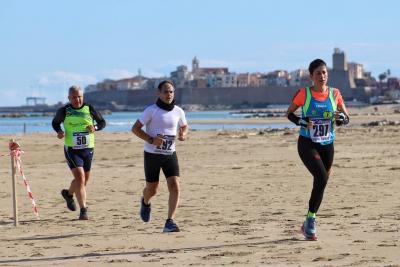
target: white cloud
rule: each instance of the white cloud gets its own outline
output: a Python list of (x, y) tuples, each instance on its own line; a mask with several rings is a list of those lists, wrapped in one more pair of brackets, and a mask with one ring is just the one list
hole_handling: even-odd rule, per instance
[(110, 69), (112, 70), (108, 70), (104, 71), (98, 75), (97, 75), (101, 80), (104, 79), (108, 79), (117, 80), (121, 79), (130, 78), (135, 76), (138, 74), (131, 71), (123, 69)]
[[(130, 78), (138, 75), (138, 70), (137, 72), (133, 72), (129, 70), (121, 69), (111, 69), (113, 70), (108, 70), (101, 72), (98, 76), (97, 74), (98, 80), (110, 79), (115, 80)], [(156, 77), (163, 77), (166, 75), (158, 70), (152, 69), (141, 68), (141, 75), (151, 78)]]
[(97, 78), (95, 76), (84, 74), (75, 73), (59, 70), (58, 70), (51, 73), (46, 73), (40, 76), (39, 75), (38, 82), (39, 86), (57, 86), (61, 85), (65, 87), (66, 86), (68, 87), (73, 84), (85, 86), (85, 85), (97, 82)]
[[(159, 71), (150, 69), (143, 69), (142, 71), (142, 75), (146, 77), (153, 78), (161, 77), (165, 77), (167, 75)], [(169, 77), (169, 74), (168, 75)]]
[(67, 89), (72, 85), (78, 85), (84, 87), (90, 84), (96, 83), (98, 80), (95, 75), (75, 73), (62, 70), (57, 70), (52, 72), (42, 74), (37, 77), (36, 85), (30, 87), (30, 89), (20, 90), (24, 92), (23, 99), (28, 96), (35, 96), (46, 97), (46, 103), (53, 104), (60, 101), (65, 102), (67, 98)]
[(6, 91), (5, 90), (1, 90), (0, 92), (1, 106), (15, 106), (20, 105), (25, 103), (26, 96), (21, 90), (15, 89), (11, 89)]

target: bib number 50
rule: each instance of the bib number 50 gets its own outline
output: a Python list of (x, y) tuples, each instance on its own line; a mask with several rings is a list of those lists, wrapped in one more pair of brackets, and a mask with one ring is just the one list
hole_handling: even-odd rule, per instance
[(80, 146), (82, 145), (86, 145), (87, 143), (87, 141), (86, 136), (79, 136), (77, 137), (76, 138), (76, 145)]
[(76, 149), (83, 149), (88, 147), (90, 138), (89, 134), (85, 132), (81, 133), (74, 133), (73, 136), (73, 148)]

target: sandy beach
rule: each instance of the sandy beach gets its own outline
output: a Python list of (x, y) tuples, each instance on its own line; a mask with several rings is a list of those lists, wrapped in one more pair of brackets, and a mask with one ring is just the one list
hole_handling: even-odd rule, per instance
[[(91, 178), (87, 187), (90, 221), (78, 221), (78, 212), (69, 212), (59, 191), (69, 185), (72, 178), (63, 154), (63, 142), (53, 134), (32, 134), (16, 136), (25, 152), (22, 157), (24, 172), (29, 181), (39, 208), (40, 219), (35, 219), (22, 179), (18, 176), (17, 185), (20, 226), (13, 227), (10, 161), (9, 157), (0, 157), (0, 223), (1, 235), (0, 266), (124, 266), (360, 266), (400, 266), (400, 126), (364, 127), (362, 123), (385, 119), (400, 121), (400, 113), (394, 113), (394, 107), (381, 107), (375, 112), (372, 107), (352, 110), (351, 125), (337, 129), (333, 169), (317, 219), (318, 241), (304, 241), (300, 228), (306, 214), (313, 179), (301, 162), (297, 153), (298, 129), (229, 131), (190, 131), (188, 140), (176, 145), (181, 168), (181, 200), (176, 219), (182, 231), (178, 233), (161, 233), (166, 217), (168, 191), (162, 174), (160, 191), (153, 201), (152, 222), (143, 224), (138, 215), (139, 201), (144, 183), (143, 162), (143, 142), (130, 133), (96, 133), (96, 145)], [(9, 136), (4, 135), (0, 137), (1, 148), (0, 154), (7, 153)], [(283, 118), (258, 119), (261, 124), (287, 120)]]

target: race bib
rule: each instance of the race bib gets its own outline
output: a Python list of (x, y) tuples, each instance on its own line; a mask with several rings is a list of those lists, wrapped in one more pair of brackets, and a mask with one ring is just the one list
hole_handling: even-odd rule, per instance
[(162, 136), (163, 135), (157, 135), (162, 137), (164, 140), (161, 146), (157, 146), (155, 150), (155, 152), (157, 152), (163, 154), (171, 154), (173, 153), (173, 149), (176, 137), (173, 135), (166, 135)]
[(83, 149), (88, 147), (89, 145), (90, 137), (88, 132), (76, 132), (78, 133), (73, 133), (73, 149)]
[(312, 120), (313, 122), (313, 126), (311, 130), (310, 128), (310, 136), (313, 142), (319, 143), (329, 141), (331, 140), (331, 120), (329, 119), (314, 119), (316, 120)]

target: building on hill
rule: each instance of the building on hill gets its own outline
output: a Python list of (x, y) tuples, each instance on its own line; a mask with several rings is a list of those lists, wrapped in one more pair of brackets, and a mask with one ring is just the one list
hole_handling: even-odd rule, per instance
[(184, 88), (188, 86), (190, 86), (190, 81), (194, 80), (193, 79), (193, 75), (192, 74), (185, 65), (179, 65), (176, 70), (170, 73), (170, 78), (171, 80), (174, 84), (176, 88)]
[(357, 85), (362, 85), (371, 84), (372, 82), (370, 75), (364, 71), (363, 65), (356, 63), (348, 63), (347, 60), (346, 54), (338, 48), (335, 48), (332, 58), (333, 66), (331, 70), (329, 70), (329, 76), (328, 81), (329, 85), (333, 86), (340, 89), (341, 93), (345, 100), (353, 100), (368, 101), (372, 89), (370, 87), (360, 86)]
[(297, 87), (311, 86), (312, 82), (310, 78), (309, 71), (305, 69), (298, 69), (289, 73), (289, 86), (299, 86)]

